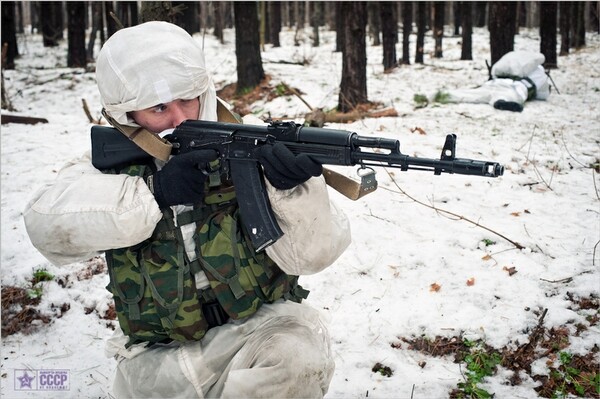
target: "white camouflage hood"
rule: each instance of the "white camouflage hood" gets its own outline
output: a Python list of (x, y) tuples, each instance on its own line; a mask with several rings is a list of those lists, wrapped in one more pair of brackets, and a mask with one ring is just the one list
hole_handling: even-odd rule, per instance
[(137, 126), (135, 122), (127, 116), (127, 112), (145, 109), (162, 103), (166, 103), (179, 99), (192, 99), (200, 96), (200, 110), (199, 119), (208, 120), (216, 120), (216, 93), (212, 79), (206, 69), (202, 48), (185, 30), (173, 24), (160, 21), (153, 21), (119, 30), (106, 41), (99, 54), (96, 65), (96, 78), (102, 104), (111, 117), (122, 125)]

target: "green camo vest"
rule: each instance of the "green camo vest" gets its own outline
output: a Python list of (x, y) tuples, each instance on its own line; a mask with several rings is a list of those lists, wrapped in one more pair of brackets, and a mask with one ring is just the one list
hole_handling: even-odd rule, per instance
[[(163, 217), (150, 238), (132, 247), (108, 250), (106, 256), (110, 279), (107, 289), (113, 294), (117, 316), (122, 329), (130, 338), (128, 345), (140, 342), (148, 342), (201, 340), (209, 327), (202, 310), (203, 303), (217, 300), (230, 318), (239, 319), (253, 314), (263, 304), (285, 298), (299, 302), (309, 294), (297, 284), (298, 277), (285, 274), (264, 252), (256, 254), (247, 235), (243, 230), (233, 188), (221, 186), (209, 189), (207, 184), (207, 192), (204, 203), (187, 212), (177, 215), (175, 219), (171, 208), (163, 210)], [(190, 262), (185, 252), (180, 226), (196, 221), (197, 226), (194, 236), (197, 260)], [(133, 165), (118, 171), (108, 171), (108, 173), (124, 173), (134, 176), (146, 176), (151, 173), (149, 166)], [(200, 270), (204, 271), (210, 283), (210, 288), (200, 291), (196, 287), (194, 274)]]

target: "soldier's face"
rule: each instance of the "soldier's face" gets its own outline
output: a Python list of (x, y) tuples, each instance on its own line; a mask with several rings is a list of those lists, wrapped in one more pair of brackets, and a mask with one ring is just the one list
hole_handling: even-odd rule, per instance
[(139, 125), (154, 133), (159, 133), (165, 130), (174, 128), (187, 119), (197, 119), (199, 114), (199, 98), (188, 100), (175, 100), (171, 102), (157, 105), (146, 109), (131, 112), (130, 115)]

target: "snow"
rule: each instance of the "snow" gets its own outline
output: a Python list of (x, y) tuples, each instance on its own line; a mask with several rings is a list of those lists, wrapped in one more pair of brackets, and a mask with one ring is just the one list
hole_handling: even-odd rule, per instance
[[(486, 29), (475, 28), (473, 40), (474, 61), (460, 61), (460, 37), (444, 37), (444, 58), (435, 60), (427, 52), (424, 65), (402, 66), (387, 74), (383, 73), (381, 47), (368, 47), (368, 99), (396, 109), (400, 116), (356, 121), (350, 124), (330, 124), (326, 127), (355, 131), (362, 135), (400, 139), (404, 154), (437, 159), (447, 133), (457, 133), (457, 157), (499, 161), (507, 169), (500, 179), (377, 169), (378, 191), (354, 202), (331, 190), (332, 199), (349, 215), (353, 237), (352, 244), (333, 266), (318, 274), (301, 278), (302, 285), (312, 291), (307, 303), (323, 311), (328, 319), (337, 368), (327, 398), (444, 398), (462, 379), (461, 368), (452, 357), (433, 357), (390, 344), (409, 338), (437, 336), (482, 339), (494, 348), (525, 343), (542, 310), (547, 308), (546, 327), (582, 324), (590, 311), (577, 310), (566, 293), (579, 297), (600, 294), (598, 242), (600, 238), (600, 179), (588, 166), (600, 159), (600, 37), (589, 33), (586, 47), (558, 59), (559, 69), (550, 72), (560, 94), (555, 89), (547, 101), (528, 102), (522, 114), (496, 110), (488, 105), (459, 104), (433, 105), (418, 110), (413, 102), (413, 94), (431, 95), (443, 88), (476, 87), (487, 79), (488, 38)], [(111, 301), (105, 272), (88, 279), (77, 278), (88, 266), (85, 262), (57, 268), (44, 259), (30, 243), (21, 217), (25, 204), (36, 189), (51, 182), (62, 165), (89, 148), (89, 124), (81, 105), (85, 98), (94, 117), (99, 117), (100, 103), (92, 72), (66, 68), (66, 44), (54, 49), (43, 48), (39, 34), (19, 38), (20, 57), (15, 71), (5, 71), (5, 88), (19, 114), (47, 118), (50, 123), (33, 125), (15, 124), (2, 125), (1, 134), (1, 250), (2, 286), (26, 286), (35, 269), (45, 268), (57, 277), (43, 284), (42, 311), (57, 314), (55, 307), (67, 302), (71, 309), (30, 335), (16, 334), (2, 339), (2, 395), (6, 397), (50, 397), (109, 398), (115, 363), (104, 356), (104, 342), (112, 333), (107, 320), (101, 319)], [(300, 46), (293, 46), (293, 31), (283, 31), (281, 48), (266, 47), (263, 56), (265, 72), (278, 82), (300, 89), (309, 105), (330, 109), (336, 106), (341, 72), (341, 55), (334, 52), (335, 34), (322, 30), (321, 47), (313, 48), (307, 35)], [(205, 47), (207, 60), (218, 88), (236, 81), (234, 34), (228, 30), (224, 46), (209, 35), (196, 35)], [(70, 370), (70, 390), (65, 393), (17, 391), (16, 370)], [(297, 97), (291, 96), (252, 106), (257, 117), (286, 117), (300, 121), (309, 110)], [(484, 386), (499, 397), (535, 397), (535, 382), (525, 374), (521, 386), (506, 384), (511, 372), (501, 369)], [(585, 353), (600, 342), (597, 325), (572, 340), (572, 353)], [(522, 29), (515, 39), (515, 50), (539, 51), (538, 32)], [(393, 369), (389, 378), (370, 370), (377, 361)], [(413, 201), (408, 195), (424, 203), (469, 219), (473, 224)], [(356, 177), (355, 168), (331, 167), (346, 176)], [(543, 361), (537, 361), (533, 371), (547, 372)], [(521, 251), (494, 231), (525, 247)], [(426, 37), (426, 52), (434, 48), (431, 36)], [(306, 62), (304, 66), (280, 62)], [(412, 131), (417, 126), (427, 134)], [(495, 243), (486, 247), (485, 238)]]

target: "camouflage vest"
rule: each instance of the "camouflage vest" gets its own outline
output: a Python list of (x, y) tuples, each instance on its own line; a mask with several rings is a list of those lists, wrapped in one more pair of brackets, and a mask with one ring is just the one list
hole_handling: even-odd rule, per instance
[[(200, 340), (211, 326), (203, 309), (206, 304), (217, 301), (228, 316), (236, 320), (252, 315), (263, 303), (270, 303), (282, 298), (299, 302), (309, 294), (297, 284), (298, 277), (285, 274), (264, 252), (256, 254), (247, 235), (243, 230), (233, 187), (220, 186), (209, 189), (208, 184), (204, 203), (196, 206), (192, 210), (174, 216), (170, 208), (163, 210), (163, 217), (150, 238), (132, 247), (108, 250), (106, 256), (110, 279), (107, 289), (113, 294), (117, 316), (123, 332), (130, 337), (128, 345), (141, 342), (151, 342)], [(196, 221), (194, 237), (196, 248), (196, 260), (190, 261), (185, 252), (181, 230), (177, 227)], [(124, 173), (135, 176), (146, 176), (151, 173), (150, 166), (134, 165), (112, 173)], [(197, 289), (194, 275), (203, 270), (211, 286), (203, 290)]]

